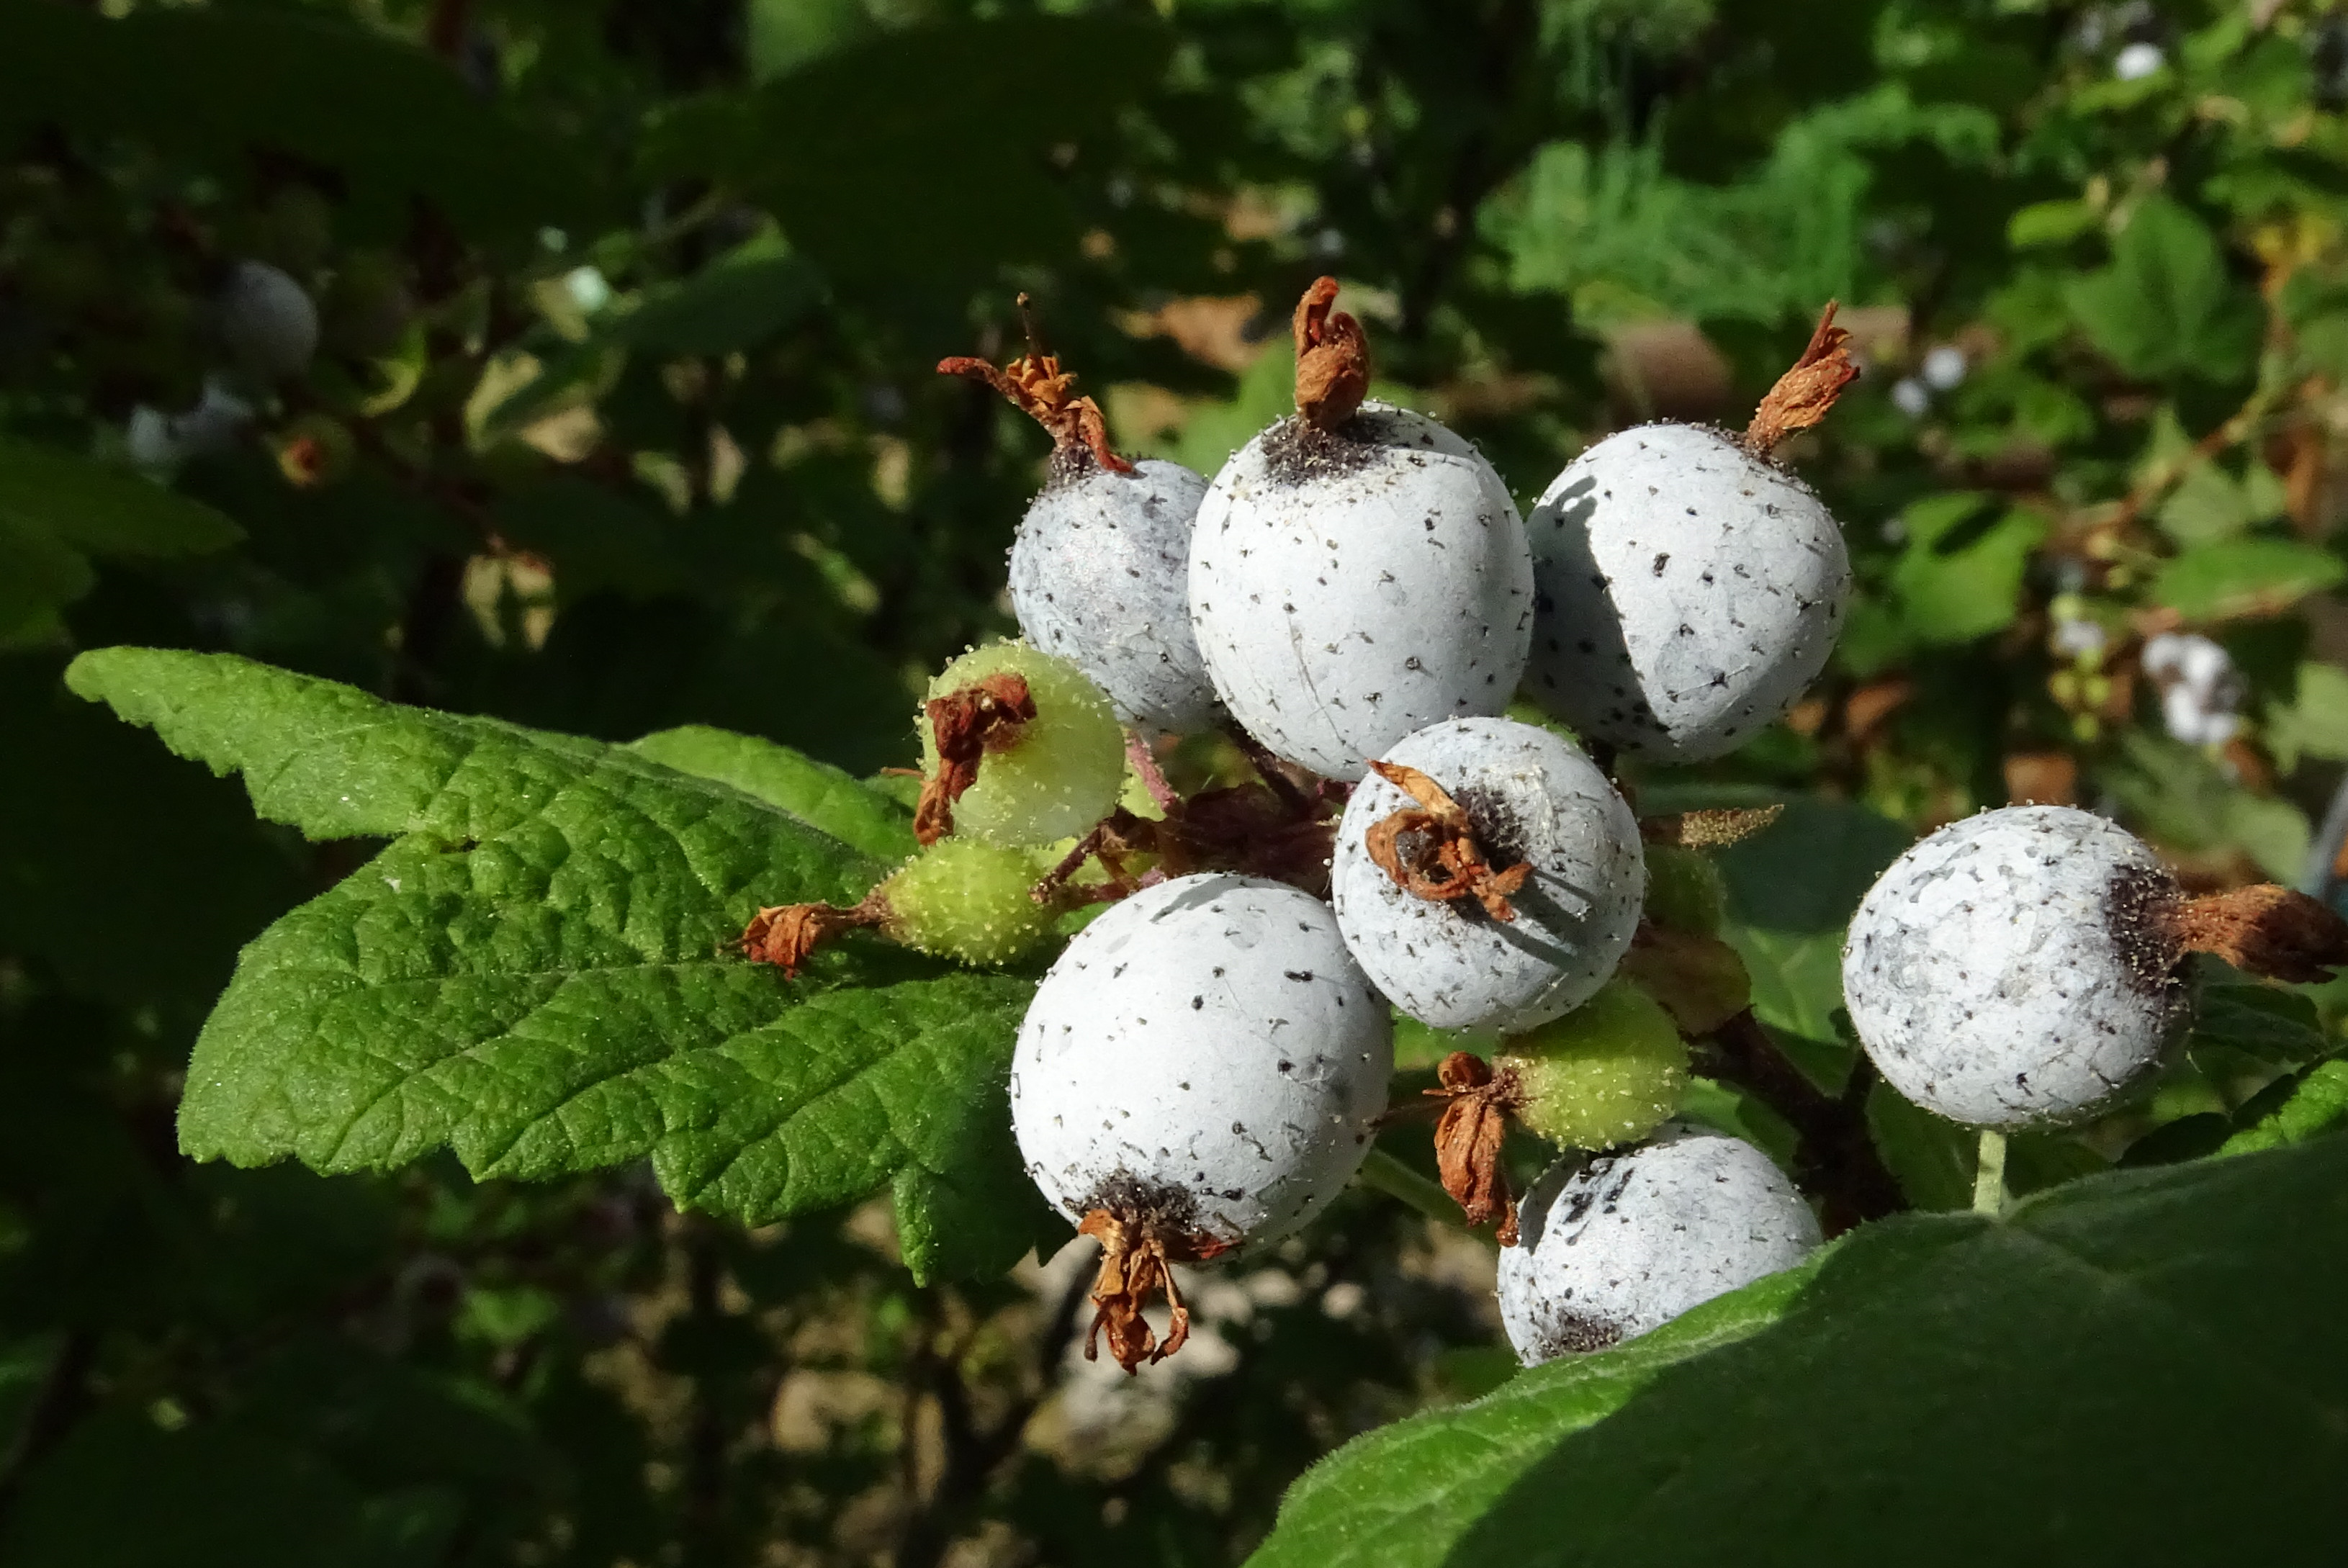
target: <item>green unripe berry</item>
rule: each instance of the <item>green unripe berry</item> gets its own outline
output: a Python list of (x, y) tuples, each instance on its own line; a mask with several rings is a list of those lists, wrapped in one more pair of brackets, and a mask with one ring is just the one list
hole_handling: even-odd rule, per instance
[[(952, 662), (931, 684), (928, 698), (944, 697), (994, 674), (1014, 674), (1025, 679), (1035, 713), (1008, 746), (987, 751), (978, 765), (976, 781), (953, 804), (954, 831), (1010, 847), (1036, 846), (1086, 831), (1116, 806), (1126, 774), (1123, 731), (1106, 696), (1072, 664), (1016, 641), (1000, 641), (974, 650)], [(920, 720), (925, 773), (935, 776), (941, 763), (927, 714)]]
[(1054, 929), (1054, 912), (1032, 899), (1029, 891), (1049, 867), (1035, 851), (1005, 848), (974, 840), (951, 836), (922, 851), (883, 882), (880, 891), (888, 909), (882, 926), (890, 937), (918, 951), (977, 965), (999, 965), (1016, 959), (1035, 948)]
[(1527, 1034), (1505, 1039), (1493, 1063), (1497, 1073), (1513, 1072), (1517, 1079), (1516, 1115), (1530, 1130), (1564, 1148), (1598, 1150), (1643, 1138), (1676, 1111), (1687, 1080), (1689, 1057), (1670, 1015), (1637, 985), (1619, 980), (1610, 983), (1579, 1008)]
[(1655, 923), (1673, 930), (1705, 935), (1717, 934), (1725, 913), (1725, 882), (1709, 853), (1669, 844), (1649, 843), (1644, 850), (1647, 872), (1646, 917)]

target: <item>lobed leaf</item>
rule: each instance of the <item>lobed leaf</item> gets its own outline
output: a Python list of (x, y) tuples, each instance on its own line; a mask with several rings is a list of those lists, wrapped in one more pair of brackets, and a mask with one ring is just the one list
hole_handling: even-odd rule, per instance
[(197, 1043), (180, 1109), (180, 1145), (189, 1155), (253, 1166), (292, 1157), (324, 1172), (397, 1166), (448, 1146), (477, 1178), (545, 1178), (646, 1158), (677, 1203), (760, 1223), (893, 1186), (906, 1257), (918, 1275), (1007, 1265), (1037, 1236), (1042, 1211), (1012, 1151), (1004, 1089), (1012, 1040), (1031, 982), (952, 972), (889, 953), (832, 952), (796, 983), (732, 950), (762, 903), (854, 901), (879, 877), (880, 864), (763, 799), (613, 746), (386, 703), (350, 688), (225, 656), (113, 648), (77, 659), (68, 682), (221, 771), (242, 770), (261, 810), (312, 832), (399, 833), (371, 862), (252, 942)]

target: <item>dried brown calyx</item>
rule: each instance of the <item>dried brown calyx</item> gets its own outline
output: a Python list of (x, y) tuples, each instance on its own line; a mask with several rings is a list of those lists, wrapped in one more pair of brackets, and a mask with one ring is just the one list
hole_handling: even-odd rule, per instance
[[(1088, 886), (1085, 892), (1100, 900), (1127, 897), (1155, 878), (1176, 878), (1199, 872), (1231, 872), (1275, 879), (1318, 897), (1327, 898), (1338, 814), (1346, 793), (1327, 780), (1297, 777), (1234, 725), (1233, 736), (1264, 780), (1203, 790), (1186, 799), (1176, 793), (1137, 742), (1128, 749), (1147, 786), (1164, 814), (1152, 820), (1120, 807), (1101, 821), (1031, 891), (1038, 904), (1056, 901), (1087, 860), (1097, 859), (1112, 879), (1107, 887)], [(1147, 879), (1128, 871), (1128, 857), (1153, 856), (1158, 863)]]
[(1495, 1071), (1488, 1062), (1467, 1051), (1454, 1051), (1437, 1066), (1439, 1086), (1422, 1092), (1446, 1101), (1435, 1134), (1439, 1177), (1447, 1192), (1461, 1205), (1467, 1223), (1475, 1228), (1498, 1218), (1497, 1238), (1502, 1245), (1513, 1245), (1518, 1238), (1516, 1204), (1499, 1161), (1509, 1114), (1522, 1102), (1522, 1088), (1513, 1071)]
[[(1208, 1234), (1180, 1230), (1148, 1207), (1119, 1203), (1088, 1210), (1078, 1227), (1079, 1233), (1095, 1236), (1104, 1249), (1092, 1296), (1097, 1311), (1086, 1338), (1085, 1358), (1097, 1360), (1098, 1338), (1106, 1332), (1111, 1356), (1128, 1375), (1175, 1354), (1187, 1340), (1190, 1321), (1171, 1269), (1173, 1264), (1206, 1262), (1228, 1250), (1228, 1243)], [(1149, 1299), (1162, 1292), (1170, 1305), (1169, 1332), (1161, 1342), (1143, 1314)]]
[(1364, 846), (1371, 860), (1406, 891), (1434, 903), (1473, 897), (1494, 920), (1511, 923), (1517, 916), (1509, 897), (1519, 891), (1530, 874), (1529, 862), (1519, 862), (1502, 871), (1492, 867), (1476, 838), (1467, 811), (1437, 782), (1418, 769), (1375, 759), (1368, 766), (1418, 803), (1397, 810), (1368, 828)]
[(1741, 440), (1748, 451), (1766, 458), (1787, 436), (1817, 426), (1827, 417), (1844, 387), (1860, 373), (1847, 353), (1850, 333), (1834, 325), (1838, 302), (1828, 303), (1804, 353), (1763, 397)]
[(1296, 354), (1295, 398), (1299, 415), (1317, 430), (1334, 432), (1352, 418), (1366, 395), (1371, 369), (1366, 340), (1359, 321), (1351, 315), (1331, 309), (1341, 286), (1334, 277), (1321, 276), (1307, 289), (1296, 307), (1292, 323)]
[(1116, 473), (1133, 473), (1134, 465), (1116, 453), (1109, 445), (1105, 418), (1093, 398), (1075, 396), (1076, 376), (1062, 369), (1058, 357), (1045, 351), (1030, 314), (1028, 295), (1017, 296), (1029, 352), (1001, 368), (975, 356), (951, 356), (939, 361), (937, 372), (983, 382), (1045, 428), (1054, 437), (1056, 462), (1080, 464), (1090, 460)]
[(818, 947), (844, 930), (884, 924), (891, 913), (878, 887), (855, 907), (844, 908), (818, 903), (762, 908), (746, 928), (738, 945), (751, 960), (776, 965), (792, 978)]
[(2209, 953), (2246, 972), (2290, 983), (2316, 983), (2330, 979), (2332, 968), (2348, 965), (2348, 921), (2312, 897), (2272, 884), (2261, 884), (2157, 906), (2150, 915), (2162, 934), (2182, 951)]
[(1014, 672), (997, 672), (928, 702), (923, 707), (938, 760), (936, 772), (925, 778), (916, 806), (913, 827), (917, 841), (925, 847), (952, 833), (954, 805), (975, 781), (984, 754), (1004, 749), (1017, 741), (1025, 724), (1035, 717), (1035, 705), (1025, 677)]
[(1708, 850), (1732, 845), (1775, 823), (1785, 809), (1780, 803), (1765, 807), (1704, 810), (1642, 819), (1639, 825), (1642, 838), (1647, 841), (1694, 850)]

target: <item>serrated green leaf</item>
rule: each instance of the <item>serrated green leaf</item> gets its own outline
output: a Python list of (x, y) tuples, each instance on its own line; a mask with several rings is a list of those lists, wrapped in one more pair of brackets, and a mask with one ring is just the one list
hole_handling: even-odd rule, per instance
[(2240, 1154), (2293, 1144), (2331, 1132), (2348, 1120), (2348, 1059), (2321, 1062), (2302, 1078), (2284, 1103), (2256, 1122), (2234, 1133), (2220, 1148), (2223, 1154)]
[(2348, 564), (2328, 551), (2292, 540), (2252, 538), (2225, 540), (2195, 547), (2164, 565), (2152, 585), (2157, 601), (2176, 610), (2188, 621), (2200, 622), (2279, 614), (2311, 593), (2331, 588), (2348, 576)]
[(892, 863), (916, 852), (911, 813), (899, 802), (877, 793), (847, 772), (773, 742), (707, 726), (688, 726), (645, 736), (628, 748), (681, 772), (724, 782), (792, 814), (867, 854)]
[(1810, 1276), (1766, 1280), (1625, 1348), (1528, 1372), (1474, 1405), (1422, 1415), (1354, 1441), (1298, 1482), (1252, 1568), (1435, 1568), (1438, 1564), (1715, 1564), (1730, 1541), (1739, 1562), (1875, 1563), (1893, 1542), (1901, 1561), (1935, 1568), (1979, 1562), (1982, 1509), (1994, 1507), (1999, 1553), (2011, 1562), (2231, 1562), (2253, 1528), (2261, 1562), (2325, 1563), (2335, 1548), (2336, 1474), (2348, 1451), (2348, 1364), (2320, 1353), (2348, 1278), (2348, 1253), (2327, 1243), (2348, 1228), (2348, 1140), (2331, 1139), (2241, 1159), (2096, 1175), (2026, 1201), (2003, 1222), (1969, 1215), (1904, 1216), (1862, 1228), (1826, 1255)]
[[(1918, 528), (1910, 508), (1911, 542), (1893, 570), (1890, 582), (1900, 599), (1903, 629), (1914, 641), (1937, 645), (1961, 644), (2000, 631), (2013, 619), (2031, 552), (2046, 533), (2044, 521), (2027, 510), (2013, 509), (1978, 534), (1952, 526), (1928, 531)], [(1952, 535), (1966, 533), (1962, 544), (1954, 544)]]
[(2200, 220), (2175, 201), (2157, 195), (2143, 201), (2114, 242), (2112, 265), (2071, 282), (2065, 295), (2075, 318), (2096, 346), (2131, 376), (2156, 377), (2188, 374), (2223, 383), (2247, 372), (2256, 347), (2262, 317), (2255, 295), (2229, 281), (2216, 240)]
[(2329, 1048), (2330, 1041), (2322, 1029), (2313, 1002), (2302, 993), (2257, 983), (2232, 981), (2206, 984), (2199, 995), (2190, 1047), (2222, 1047), (2263, 1061), (2294, 1065), (2313, 1059)]
[(543, 1178), (645, 1158), (677, 1203), (760, 1222), (894, 1186), (906, 1259), (920, 1276), (1007, 1265), (1039, 1234), (1039, 1205), (1011, 1148), (1004, 1088), (1012, 1039), (1033, 983), (853, 951), (827, 952), (795, 983), (731, 950), (761, 904), (854, 901), (879, 877), (880, 864), (747, 792), (663, 767), (624, 748), (387, 704), (352, 689), (225, 656), (114, 648), (77, 659), (68, 682), (221, 771), (242, 769), (262, 810), (314, 833), (401, 833), (372, 861), (252, 941), (197, 1044), (180, 1110), (180, 1144), (192, 1156), (252, 1166), (293, 1157), (326, 1172), (395, 1166), (448, 1146), (476, 1177)]

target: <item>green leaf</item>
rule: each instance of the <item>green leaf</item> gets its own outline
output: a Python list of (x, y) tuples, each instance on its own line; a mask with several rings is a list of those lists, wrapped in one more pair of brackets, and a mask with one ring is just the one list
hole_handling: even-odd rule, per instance
[(2233, 847), (2251, 856), (2270, 876), (2287, 882), (2296, 879), (2303, 867), (2312, 831), (2298, 806), (2279, 796), (2260, 796), (2240, 788), (2207, 754), (2166, 737), (2135, 728), (2123, 737), (2120, 753), (2098, 769), (2097, 779), (2126, 807), (2132, 826), (2163, 844), (2185, 851)]
[[(1086, 127), (1108, 125), (1158, 80), (1170, 54), (1171, 37), (1150, 24), (1103, 15), (1022, 17), (922, 26), (814, 55), (747, 94), (711, 97), (688, 104), (653, 127), (648, 159), (657, 173), (715, 176), (771, 208), (793, 245), (817, 261), (836, 287), (870, 287), (876, 277), (989, 273), (1006, 261), (1058, 259), (1080, 235), (1076, 214), (1046, 160), (1053, 145), (1085, 139)], [(1033, 112), (1036, 94), (1049, 83), (1050, 112)]]
[(23, 635), (87, 593), (96, 581), (87, 557), (159, 559), (207, 552), (232, 546), (244, 536), (235, 524), (216, 511), (139, 477), (88, 459), (0, 439), (0, 638)]
[(2027, 510), (2013, 509), (1980, 531), (1964, 526), (1967, 518), (1981, 509), (1974, 497), (1941, 497), (1934, 500), (1969, 502), (1961, 509), (1920, 503), (1906, 513), (1911, 542), (1891, 573), (1891, 584), (1899, 597), (1903, 625), (1911, 639), (1928, 645), (1962, 644), (2002, 630), (2013, 620), (2030, 555), (2047, 530), (2044, 520)]
[(92, 460), (0, 439), (0, 513), (25, 526), (39, 528), (67, 545), (106, 557), (163, 558), (209, 552), (232, 546), (244, 538), (242, 529), (214, 509), (133, 474)]
[(2232, 381), (2249, 371), (2263, 319), (2254, 294), (2229, 281), (2216, 240), (2200, 220), (2173, 200), (2156, 195), (2141, 204), (2114, 242), (2112, 265), (2070, 283), (2066, 303), (2092, 342), (2126, 372), (2148, 378), (2189, 374), (2218, 382)]
[(1470, 1561), (1446, 1555), (1447, 1548), (1484, 1509), (1501, 1500), (1514, 1479), (1564, 1436), (1601, 1422), (1645, 1386), (1676, 1365), (1761, 1332), (1787, 1310), (1817, 1270), (1817, 1261), (1706, 1304), (1623, 1347), (1595, 1356), (1563, 1358), (1520, 1373), (1482, 1399), (1397, 1422), (1357, 1439), (1306, 1472), (1284, 1498), (1274, 1535), (1248, 1561), (1251, 1568), (1344, 1568)]
[[(1878, 1079), (1869, 1088), (1865, 1109), (1870, 1138), (1909, 1202), (1921, 1210), (1964, 1210), (1972, 1202), (1979, 1140), (1979, 1132), (1949, 1121), (1916, 1105)], [(2073, 1140), (2051, 1133), (2010, 1134), (2005, 1165), (2008, 1191), (2019, 1195), (2041, 1191), (2106, 1168), (2108, 1161)]]
[(2156, 513), (2163, 531), (2182, 546), (2198, 546), (2237, 536), (2253, 524), (2280, 515), (2283, 507), (2278, 481), (2263, 464), (2253, 463), (2244, 479), (2238, 480), (2215, 463), (2199, 463), (2189, 470)]
[(719, 356), (754, 348), (799, 321), (824, 300), (823, 282), (813, 266), (771, 237), (751, 240), (683, 281), (650, 292), (633, 310), (615, 319), (597, 335), (600, 340), (659, 354)]
[(1041, 1209), (1011, 1147), (1004, 1095), (1011, 1045), (1030, 981), (952, 973), (884, 951), (831, 950), (794, 983), (731, 950), (762, 903), (854, 901), (879, 877), (879, 864), (765, 800), (613, 746), (384, 703), (353, 689), (224, 656), (114, 648), (82, 656), (68, 683), (219, 770), (242, 770), (259, 810), (314, 834), (400, 833), (375, 860), (252, 941), (197, 1044), (180, 1110), (180, 1145), (191, 1156), (252, 1166), (292, 1157), (325, 1172), (396, 1166), (448, 1146), (477, 1178), (541, 1179), (645, 1158), (677, 1203), (759, 1223), (893, 1186), (905, 1257), (920, 1277), (1007, 1265), (1039, 1234)]
[(2314, 1003), (2302, 992), (2245, 980), (2205, 983), (2198, 997), (2190, 1047), (2222, 1047), (2262, 1061), (2295, 1065), (2313, 1059), (2330, 1048), (2331, 1042), (2321, 1025)]
[(2321, 1062), (2302, 1078), (2284, 1103), (2253, 1124), (2233, 1134), (2220, 1148), (2225, 1154), (2245, 1153), (2298, 1143), (2335, 1130), (2348, 1120), (2348, 1059)]
[(469, 233), (524, 234), (536, 225), (593, 217), (597, 189), (570, 148), (525, 128), (427, 52), (325, 17), (272, 7), (149, 7), (116, 20), (74, 7), (17, 1), (0, 5), (0, 128), (56, 119), (80, 132), (132, 136), (174, 156), (206, 160), (215, 173), (241, 177), (256, 149), (339, 171), (351, 205), (380, 236), (402, 233), (412, 197), (424, 196)]
[(723, 782), (788, 812), (864, 853), (886, 861), (901, 861), (917, 851), (911, 814), (901, 803), (877, 793), (843, 770), (773, 742), (706, 726), (688, 726), (645, 736), (628, 748), (677, 771)]
[(2328, 1243), (2348, 1226), (2348, 1140), (2330, 1139), (2241, 1159), (2101, 1174), (2024, 1201), (2004, 1222), (1970, 1214), (1903, 1216), (1865, 1227), (1828, 1253), (1810, 1276), (1766, 1280), (1622, 1349), (1532, 1370), (1480, 1402), (1416, 1417), (1354, 1441), (1297, 1483), (1253, 1568), (1435, 1568), (1438, 1564), (1718, 1564), (1725, 1542), (1752, 1563), (1872, 1563), (1888, 1549), (1923, 1568), (1979, 1563), (1983, 1507), (1994, 1508), (1999, 1552), (2011, 1562), (2231, 1562), (2253, 1528), (2265, 1562), (2327, 1562), (2333, 1543), (2337, 1471), (2348, 1456), (2348, 1362), (2319, 1353), (2348, 1282), (2348, 1253)]
[(2287, 773), (2296, 769), (2301, 758), (2310, 757), (2334, 761), (2348, 760), (2348, 672), (2333, 664), (2310, 662), (2298, 666), (2295, 698), (2288, 705), (2270, 705), (2262, 735), (2279, 767)]
[(2307, 595), (2337, 585), (2348, 573), (2348, 566), (2330, 552), (2292, 539), (2250, 538), (2226, 540), (2197, 546), (2165, 564), (2153, 584), (2155, 599), (2194, 623), (2281, 614)]
[[(26, 1568), (138, 1568), (167, 1561), (191, 1568), (303, 1568), (324, 1562), (348, 1561), (362, 1549), (361, 1500), (347, 1483), (311, 1457), (234, 1429), (203, 1428), (167, 1434), (139, 1414), (117, 1409), (79, 1428), (61, 1449), (31, 1473), (5, 1541), (5, 1561)], [(156, 1518), (172, 1521), (168, 1558), (159, 1548)]]
[(2022, 250), (2064, 243), (2087, 232), (2096, 222), (2097, 212), (2092, 203), (2075, 199), (2034, 202), (2017, 210), (2007, 222), (2007, 241), (2012, 249)]

